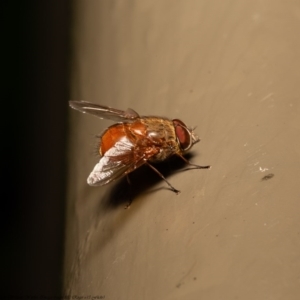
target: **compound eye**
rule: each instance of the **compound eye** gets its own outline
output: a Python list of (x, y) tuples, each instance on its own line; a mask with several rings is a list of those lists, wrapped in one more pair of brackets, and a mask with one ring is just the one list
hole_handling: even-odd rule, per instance
[(189, 130), (188, 130), (186, 126), (182, 121), (178, 119), (174, 119), (173, 122), (175, 128), (175, 132), (178, 140), (183, 151), (187, 151), (192, 145), (191, 135)]

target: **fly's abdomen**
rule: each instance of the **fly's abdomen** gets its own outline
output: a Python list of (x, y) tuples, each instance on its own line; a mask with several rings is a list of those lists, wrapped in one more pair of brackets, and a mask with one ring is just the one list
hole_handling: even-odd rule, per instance
[(118, 142), (124, 138), (127, 137), (127, 131), (125, 125), (126, 124), (115, 124), (106, 129), (106, 131), (101, 135), (100, 140), (100, 145), (99, 150), (100, 156), (102, 156)]

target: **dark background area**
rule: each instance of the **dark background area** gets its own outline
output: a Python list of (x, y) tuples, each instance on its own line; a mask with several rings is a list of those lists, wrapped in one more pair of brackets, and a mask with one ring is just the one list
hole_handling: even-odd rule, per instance
[(69, 92), (70, 34), (71, 13), (70, 1), (36, 1), (6, 2), (1, 4), (2, 40), (2, 74), (4, 90), (2, 97), (1, 121), (2, 143), (2, 169), (1, 242), (1, 263), (2, 285), (1, 298), (20, 296), (25, 297), (60, 296), (62, 287), (63, 249), (66, 170), (67, 123)]

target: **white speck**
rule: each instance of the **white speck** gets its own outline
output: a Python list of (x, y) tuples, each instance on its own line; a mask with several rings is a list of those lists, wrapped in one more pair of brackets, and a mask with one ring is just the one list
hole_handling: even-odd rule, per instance
[(273, 93), (269, 93), (269, 94), (265, 96), (265, 97), (260, 100), (262, 102), (266, 100), (275, 94)]
[(263, 168), (259, 167), (259, 170), (262, 172), (264, 172), (270, 169), (267, 168)]

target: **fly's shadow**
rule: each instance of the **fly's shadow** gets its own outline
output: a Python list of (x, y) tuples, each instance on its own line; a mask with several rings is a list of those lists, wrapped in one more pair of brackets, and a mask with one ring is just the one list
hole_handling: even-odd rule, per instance
[[(113, 209), (122, 205), (126, 208), (126, 205), (133, 203), (136, 197), (141, 194), (150, 193), (158, 190), (165, 189), (169, 190), (173, 192), (160, 176), (147, 165), (144, 165), (132, 172), (128, 175), (129, 180), (125, 177), (111, 184), (114, 185), (108, 193), (109, 193), (102, 203), (105, 209)], [(178, 156), (174, 155), (164, 162), (153, 164), (152, 165), (166, 178), (173, 174), (188, 170), (194, 169), (188, 165)], [(185, 155), (185, 159), (190, 160), (194, 156), (191, 152)], [(157, 188), (153, 189), (154, 186), (161, 182), (166, 184)]]

